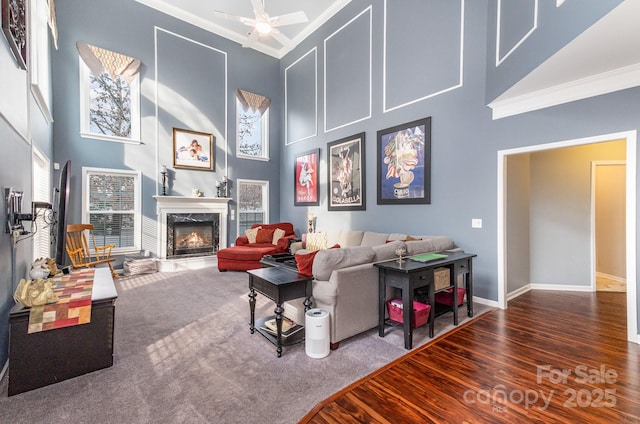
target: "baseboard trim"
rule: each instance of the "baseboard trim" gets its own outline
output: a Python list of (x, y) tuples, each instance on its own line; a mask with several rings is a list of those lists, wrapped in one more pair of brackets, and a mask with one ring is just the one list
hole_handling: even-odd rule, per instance
[(492, 307), (499, 308), (499, 305), (497, 301), (495, 301), (475, 296), (473, 296), (473, 302), (476, 303), (489, 306)]
[(507, 301), (510, 301), (520, 296), (520, 295), (524, 294), (528, 292), (532, 289), (530, 284), (526, 284), (526, 285), (507, 294)]
[(596, 277), (600, 277), (615, 281), (619, 283), (626, 284), (626, 278), (621, 277), (608, 274), (600, 272), (596, 272)]
[(5, 362), (3, 367), (1, 371), (0, 372), (0, 381), (2, 381), (2, 380), (6, 374), (6, 373), (8, 369), (9, 360), (8, 358)]
[(562, 291), (566, 291), (587, 292), (591, 292), (593, 291), (590, 286), (578, 285), (566, 285), (544, 284), (530, 284), (531, 290), (539, 290)]

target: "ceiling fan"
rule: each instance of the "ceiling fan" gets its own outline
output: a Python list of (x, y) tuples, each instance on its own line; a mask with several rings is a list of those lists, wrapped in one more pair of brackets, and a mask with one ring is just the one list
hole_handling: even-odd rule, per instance
[(308, 22), (306, 14), (302, 11), (290, 13), (278, 16), (270, 17), (265, 11), (262, 0), (251, 0), (255, 17), (251, 18), (229, 14), (219, 11), (214, 11), (215, 15), (221, 18), (240, 22), (253, 28), (243, 46), (249, 46), (256, 42), (260, 37), (270, 35), (282, 45), (287, 45), (292, 41), (280, 32), (277, 27), (294, 24)]

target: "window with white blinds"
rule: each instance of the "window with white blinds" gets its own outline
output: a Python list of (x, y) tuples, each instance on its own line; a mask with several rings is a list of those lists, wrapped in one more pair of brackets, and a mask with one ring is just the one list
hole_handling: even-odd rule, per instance
[(89, 168), (83, 167), (83, 223), (88, 223), (94, 225), (94, 235), (98, 245), (114, 244), (113, 253), (129, 253), (135, 251), (140, 251), (141, 241), (141, 206), (140, 202), (141, 184), (141, 173), (137, 171)]
[(269, 196), (269, 185), (268, 181), (250, 180), (241, 180), (237, 180), (238, 194), (238, 234), (243, 235), (247, 229), (250, 229), (253, 224), (262, 223), (268, 223), (268, 214), (269, 206), (268, 202)]
[[(32, 155), (33, 168), (32, 172), (33, 190), (33, 201), (37, 201), (51, 203), (51, 180), (50, 161), (46, 156), (34, 148)], [(38, 214), (34, 222), (33, 228), (35, 232), (32, 239), (33, 245), (33, 260), (44, 257), (51, 257), (51, 237), (50, 230), (51, 218), (46, 209), (38, 210)]]

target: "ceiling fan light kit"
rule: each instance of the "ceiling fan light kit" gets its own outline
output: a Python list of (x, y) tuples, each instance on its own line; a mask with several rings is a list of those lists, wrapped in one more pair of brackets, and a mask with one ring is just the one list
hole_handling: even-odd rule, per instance
[(215, 15), (221, 18), (240, 22), (254, 29), (248, 34), (248, 38), (244, 45), (245, 47), (256, 41), (262, 36), (266, 35), (270, 35), (278, 42), (284, 46), (292, 41), (279, 31), (276, 27), (307, 22), (308, 18), (304, 12), (300, 11), (277, 16), (271, 17), (265, 12), (263, 4), (261, 0), (251, 0), (255, 17), (251, 18), (229, 14), (219, 11), (215, 11)]
[(270, 23), (266, 22), (256, 22), (255, 26), (255, 30), (259, 32), (260, 34), (264, 35), (268, 34), (272, 31), (272, 27)]

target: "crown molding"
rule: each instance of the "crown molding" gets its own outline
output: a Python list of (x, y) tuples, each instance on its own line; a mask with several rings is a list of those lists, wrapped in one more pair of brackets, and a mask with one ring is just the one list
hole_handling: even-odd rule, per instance
[(492, 109), (492, 116), (494, 120), (570, 102), (617, 91), (640, 86), (640, 63), (583, 78), (521, 95), (509, 97), (508, 92), (487, 105)]

